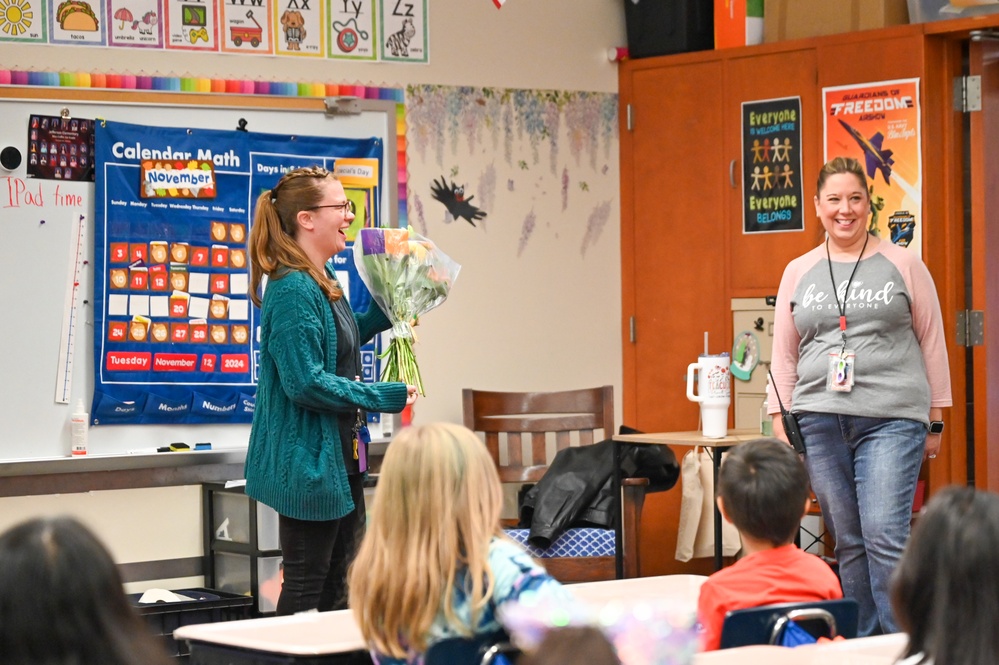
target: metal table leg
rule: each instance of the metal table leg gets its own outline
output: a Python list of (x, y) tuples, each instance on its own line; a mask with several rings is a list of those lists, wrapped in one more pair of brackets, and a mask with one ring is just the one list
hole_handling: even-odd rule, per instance
[(714, 539), (714, 563), (716, 572), (722, 568), (723, 549), (722, 534), (722, 516), (717, 504), (717, 489), (719, 478), (719, 473), (721, 462), (721, 450), (718, 448), (712, 448), (713, 488), (714, 492), (712, 497), (713, 513)]
[(614, 517), (613, 521), (615, 534), (615, 576), (618, 580), (623, 578), (623, 543), (621, 487), (621, 443), (613, 439), (612, 446), (613, 470), (613, 496)]

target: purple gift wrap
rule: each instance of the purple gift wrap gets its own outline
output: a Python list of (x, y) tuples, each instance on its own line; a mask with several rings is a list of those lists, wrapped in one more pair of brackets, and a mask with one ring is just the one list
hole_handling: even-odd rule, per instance
[(360, 230), (360, 239), (364, 255), (379, 254), (385, 254), (385, 240), (382, 230), (377, 228), (364, 228)]

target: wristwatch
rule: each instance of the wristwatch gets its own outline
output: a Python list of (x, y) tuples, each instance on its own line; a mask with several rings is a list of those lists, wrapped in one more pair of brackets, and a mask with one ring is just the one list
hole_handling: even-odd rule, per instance
[(944, 429), (944, 421), (931, 421), (929, 424), (929, 434), (941, 434)]

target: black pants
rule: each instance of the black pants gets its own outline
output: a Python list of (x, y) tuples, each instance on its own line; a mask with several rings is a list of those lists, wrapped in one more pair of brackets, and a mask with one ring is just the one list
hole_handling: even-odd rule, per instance
[(278, 615), (288, 615), (308, 610), (328, 611), (347, 608), (347, 572), (364, 532), (366, 515), (363, 492), (363, 475), (348, 475), (355, 510), (342, 518), (328, 521), (299, 520), (279, 514), (279, 534), (283, 560), (283, 586), (276, 610)]

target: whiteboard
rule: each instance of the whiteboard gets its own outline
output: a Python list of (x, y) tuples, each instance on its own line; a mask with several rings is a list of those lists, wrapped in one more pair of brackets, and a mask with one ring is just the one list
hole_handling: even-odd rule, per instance
[[(77, 329), (69, 405), (55, 402), (67, 285), (72, 279), (77, 265), (69, 260), (76, 220), (83, 214), (86, 227), (83, 260), (88, 262), (94, 255), (93, 183), (28, 179), (26, 165), (30, 114), (57, 116), (66, 108), (71, 117), (112, 120), (144, 125), (232, 130), (245, 118), (247, 131), (351, 138), (380, 137), (384, 148), (381, 193), (382, 224), (394, 224), (397, 212), (396, 127), (395, 102), (362, 101), (359, 115), (326, 115), (323, 99), (279, 100), (290, 108), (262, 108), (254, 98), (218, 99), (219, 107), (183, 94), (170, 95), (177, 103), (161, 103), (162, 94), (151, 104), (149, 94), (106, 91), (109, 101), (73, 99), (73, 93), (54, 100), (50, 91), (36, 99), (0, 99), (0, 150), (12, 145), (22, 152), (22, 165), (11, 171), (0, 169), (0, 338), (0, 461), (69, 457), (70, 447), (69, 417), (79, 397), (89, 409), (93, 392), (93, 285), (91, 264), (85, 263), (81, 271), (80, 294), (79, 325)], [(88, 456), (144, 451), (174, 442), (211, 442), (214, 448), (246, 447), (249, 425), (108, 425), (89, 427)]]

